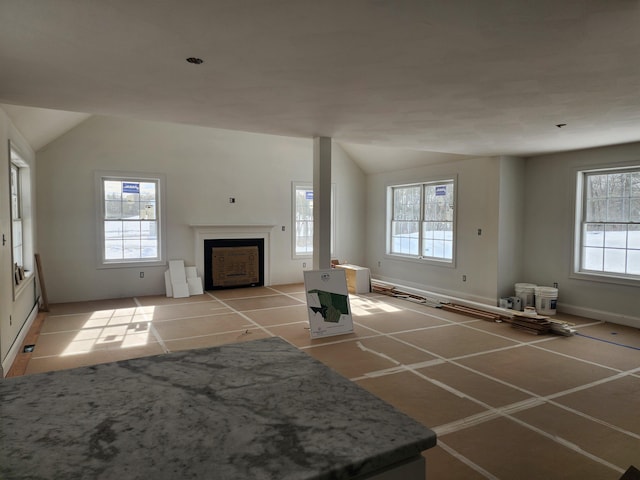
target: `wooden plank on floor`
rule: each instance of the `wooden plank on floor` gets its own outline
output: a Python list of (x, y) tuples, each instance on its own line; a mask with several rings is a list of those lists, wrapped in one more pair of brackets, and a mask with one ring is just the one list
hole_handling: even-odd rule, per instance
[(501, 319), (501, 315), (474, 308), (456, 304), (444, 304), (440, 307), (444, 310), (453, 312), (468, 316), (494, 322)]

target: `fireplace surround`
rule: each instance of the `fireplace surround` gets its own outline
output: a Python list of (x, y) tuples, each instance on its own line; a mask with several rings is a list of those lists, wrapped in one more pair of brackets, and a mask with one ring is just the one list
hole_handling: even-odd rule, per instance
[[(231, 245), (245, 246), (241, 244), (248, 241), (253, 242), (257, 240), (262, 242), (262, 258), (260, 262), (262, 269), (262, 280), (261, 284), (266, 286), (270, 285), (270, 243), (271, 235), (274, 225), (224, 225), (194, 224), (190, 226), (194, 233), (194, 243), (195, 265), (198, 273), (205, 281), (205, 290), (212, 289), (207, 286), (206, 274), (205, 251), (205, 241), (214, 240), (220, 240), (224, 242), (217, 244), (224, 247), (231, 242)], [(207, 264), (211, 265), (210, 260)]]

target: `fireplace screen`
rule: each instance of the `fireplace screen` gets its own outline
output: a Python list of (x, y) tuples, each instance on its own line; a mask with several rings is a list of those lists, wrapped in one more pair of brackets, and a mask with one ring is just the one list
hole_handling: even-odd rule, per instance
[(205, 288), (212, 289), (232, 288), (263, 285), (263, 243), (261, 239), (252, 239), (250, 240), (219, 240), (205, 241)]

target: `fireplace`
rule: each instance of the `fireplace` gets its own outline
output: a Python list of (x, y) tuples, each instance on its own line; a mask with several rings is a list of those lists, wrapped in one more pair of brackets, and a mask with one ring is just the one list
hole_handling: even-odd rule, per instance
[(263, 270), (263, 285), (267, 286), (271, 285), (270, 261), (271, 253), (270, 247), (271, 243), (271, 236), (276, 225), (256, 224), (190, 224), (189, 227), (193, 230), (195, 264), (198, 275), (205, 280), (206, 275), (206, 271), (210, 268), (211, 262), (207, 262), (205, 267), (204, 252), (204, 242), (208, 240), (234, 240), (259, 239), (263, 240), (263, 256), (261, 263)]
[(230, 238), (228, 239), (204, 239), (204, 278), (205, 290), (213, 290), (231, 288), (251, 287), (264, 285), (264, 238)]

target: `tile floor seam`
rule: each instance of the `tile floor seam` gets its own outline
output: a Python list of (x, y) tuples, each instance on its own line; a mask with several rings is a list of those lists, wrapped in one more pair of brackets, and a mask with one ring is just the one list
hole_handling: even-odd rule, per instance
[(583, 449), (577, 445), (559, 436), (550, 433), (538, 427), (536, 427), (510, 415), (505, 415), (505, 417), (516, 423), (537, 433), (569, 449), (590, 459), (595, 462), (607, 467), (619, 473), (625, 473), (626, 467), (623, 468), (611, 463), (606, 460)]
[[(517, 386), (498, 378), (446, 358), (429, 351), (421, 347), (416, 346), (400, 339), (394, 339), (400, 342), (418, 349), (435, 357), (445, 363), (449, 363), (465, 370), (521, 392), (532, 398), (560, 407), (565, 410), (585, 418), (590, 419), (597, 423), (610, 428), (621, 433), (626, 434), (634, 438), (640, 438), (640, 436), (621, 428), (598, 419), (578, 410), (558, 403), (547, 397), (540, 395)], [(403, 363), (398, 366), (387, 369), (383, 369), (384, 373), (380, 376), (399, 373), (406, 370), (406, 366)], [(365, 376), (357, 377), (359, 379), (375, 378), (375, 372), (368, 372)], [(381, 333), (381, 335), (390, 337), (391, 336)], [(633, 370), (626, 373), (633, 373)], [(637, 370), (640, 370), (640, 366)], [(351, 380), (356, 381), (356, 379)]]
[[(573, 443), (558, 435), (554, 435), (542, 429), (520, 419), (507, 412), (510, 406), (496, 408), (470, 395), (464, 393), (437, 380), (431, 378), (416, 371), (410, 370), (413, 374), (441, 388), (443, 384), (450, 393), (460, 392), (457, 395), (467, 399), (488, 410), (472, 416), (460, 420), (464, 423), (464, 419), (477, 417), (477, 421), (461, 424), (461, 428), (456, 430), (451, 430), (445, 433), (442, 432), (441, 426), (430, 427), (438, 436), (438, 437), (487, 422), (499, 417), (506, 418), (559, 444), (596, 462), (620, 473), (624, 473), (624, 469), (605, 460), (585, 450)], [(539, 405), (544, 402), (537, 403), (536, 401), (519, 406), (518, 411), (523, 411)]]
[(489, 408), (482, 412), (443, 424), (431, 428), (439, 437), (473, 427), (494, 419), (506, 416), (508, 414), (500, 414), (501, 411), (515, 413), (539, 406), (545, 403), (534, 398), (530, 398), (520, 402), (516, 402), (502, 407), (493, 408)]
[(231, 301), (244, 300), (253, 299), (266, 298), (277, 297), (285, 294), (277, 293), (272, 293), (267, 295), (263, 295), (245, 296), (239, 297), (223, 298), (217, 297), (209, 291), (205, 291), (205, 293), (213, 298), (218, 301), (222, 302), (222, 300), (227, 301)]
[[(153, 324), (153, 320), (147, 320), (150, 333), (156, 338), (157, 342), (165, 353), (169, 353), (170, 351), (157, 330)], [(134, 302), (140, 307), (142, 306), (137, 298), (138, 297), (134, 297)], [(148, 318), (146, 312), (141, 312), (143, 317), (144, 318)]]
[[(468, 370), (474, 373), (520, 391), (530, 396), (530, 400), (538, 401), (542, 403), (547, 403), (563, 409), (569, 412), (634, 438), (640, 439), (640, 435), (599, 419), (590, 415), (557, 402), (552, 399), (558, 396), (563, 396), (574, 392), (573, 390), (560, 392), (547, 396), (540, 395), (483, 373), (462, 365), (458, 365), (454, 362), (450, 363)], [(426, 368), (418, 363), (409, 365), (401, 364), (395, 367), (367, 373), (361, 376), (349, 380), (356, 381), (388, 375), (391, 375), (405, 371), (414, 371), (419, 377), (421, 372), (415, 372), (419, 368)], [(624, 378), (624, 374), (633, 375), (634, 370), (640, 370), (640, 367), (627, 372), (623, 372), (620, 376), (608, 377), (612, 381), (620, 378)], [(449, 363), (447, 359), (437, 359), (444, 363)], [(598, 384), (604, 383), (605, 379), (601, 379)], [(587, 384), (587, 389), (595, 385)], [(436, 365), (435, 361), (431, 361)]]
[[(459, 326), (464, 322), (454, 322), (441, 325), (433, 325), (422, 327), (409, 329), (405, 330), (391, 332), (388, 334), (397, 334), (412, 333), (421, 331), (452, 327)], [(361, 322), (353, 320), (354, 322), (361, 326), (368, 328), (372, 328)]]
[[(246, 310), (242, 310), (242, 312), (254, 312), (258, 311), (275, 310), (285, 308), (292, 308), (302, 306), (300, 305), (284, 305), (280, 306), (276, 306), (259, 308), (255, 308)], [(227, 306), (227, 308), (232, 308), (229, 306)]]
[[(470, 324), (466, 323), (460, 325), (464, 327), (478, 332), (483, 333), (500, 338), (507, 340), (512, 341), (519, 343), (528, 344), (538, 343), (552, 341), (557, 337), (539, 338), (537, 340), (527, 341), (523, 341), (508, 337), (507, 336), (481, 329), (482, 328), (476, 328)], [(508, 322), (485, 322), (488, 323), (494, 323), (499, 324)], [(506, 327), (511, 329), (513, 327)]]
[(225, 335), (233, 333), (237, 333), (244, 332), (244, 334), (248, 334), (250, 330), (254, 330), (256, 326), (253, 326), (249, 328), (242, 328), (242, 329), (219, 332), (208, 334), (188, 336), (189, 337), (181, 337), (168, 339), (165, 341), (169, 342), (189, 340), (200, 338), (212, 337)]
[[(584, 418), (634, 438), (640, 439), (640, 435), (594, 417), (581, 411), (562, 404), (553, 400), (554, 396), (543, 396), (527, 390), (466, 366), (454, 362), (450, 362), (446, 359), (442, 359), (442, 363), (449, 363), (496, 382), (517, 390), (528, 395), (532, 398), (557, 407)], [(411, 369), (424, 368), (426, 367), (416, 367), (412, 365), (402, 365), (388, 369), (377, 372), (371, 372), (352, 380), (356, 381), (361, 379), (374, 378), (378, 376), (389, 375), (405, 371), (402, 367), (408, 367)], [(562, 391), (563, 396), (572, 392)], [(631, 374), (628, 376), (635, 376), (635, 374)], [(624, 375), (620, 377), (624, 379)], [(611, 380), (618, 379), (617, 377)]]
[(437, 445), (443, 449), (446, 452), (466, 465), (470, 468), (483, 476), (488, 479), (493, 480), (500, 480), (500, 479), (483, 468), (443, 442), (438, 439)]
[(364, 346), (361, 341), (357, 340), (356, 344), (362, 351), (369, 352), (380, 357), (388, 360), (394, 363), (396, 363), (396, 365), (401, 365), (401, 362), (400, 362), (385, 354), (372, 349), (370, 349)]
[(585, 413), (565, 405), (557, 402), (552, 399), (548, 399), (544, 401), (550, 405), (560, 408), (573, 414), (589, 420), (593, 422), (601, 425), (630, 437), (640, 440), (640, 434), (624, 429), (618, 426), (597, 418)]
[[(227, 311), (224, 312), (212, 313), (200, 315), (187, 316), (183, 317), (179, 317), (163, 319), (150, 320), (155, 323), (165, 323), (175, 321), (180, 321), (194, 319), (198, 319), (215, 316), (229, 315), (237, 312)], [(225, 307), (226, 310), (229, 307)]]
[[(152, 307), (156, 308), (161, 307), (185, 306), (201, 305), (202, 304), (211, 303), (211, 300), (204, 300), (200, 301), (180, 302), (173, 302), (157, 304), (140, 304), (140, 308)], [(174, 299), (176, 297), (165, 297)], [(134, 298), (141, 298), (139, 297), (131, 297)], [(192, 298), (194, 297), (189, 297)]]
[[(296, 297), (290, 291), (289, 293), (285, 292), (278, 291), (278, 290), (269, 286), (268, 288), (278, 293), (279, 294), (286, 296), (300, 302), (301, 305), (306, 305), (306, 301), (300, 299)], [(306, 296), (306, 292), (304, 290), (300, 292), (296, 292), (299, 294), (305, 294)]]
[(279, 327), (292, 325), (299, 324), (308, 324), (308, 322), (306, 321), (290, 321), (292, 322), (278, 323), (280, 324), (267, 325), (272, 328), (275, 327)]
[(546, 398), (553, 399), (568, 395), (574, 393), (607, 383), (618, 380), (625, 377), (630, 376), (635, 373), (640, 371), (640, 366), (630, 370), (625, 371), (621, 371), (614, 375), (610, 376), (597, 380), (559, 392), (545, 396)]
[[(276, 336), (265, 327), (259, 324), (246, 315), (239, 311), (233, 308), (221, 300), (217, 299), (219, 301), (228, 308), (249, 322), (257, 327), (261, 330), (268, 335), (272, 337)], [(216, 298), (209, 292), (205, 292), (209, 295), (214, 298)], [(258, 297), (245, 297), (248, 298), (260, 298)]]
[(451, 357), (448, 359), (454, 361), (465, 359), (473, 358), (484, 355), (520, 348), (528, 347), (530, 344), (521, 343), (517, 343), (514, 345), (510, 345), (489, 350), (485, 350), (480, 352), (472, 353)]
[(612, 367), (595, 362), (570, 355), (541, 347), (537, 345), (530, 345), (534, 348), (553, 354), (568, 358), (577, 361), (602, 368), (612, 370), (616, 372), (623, 372), (624, 370), (618, 368)]
[[(312, 345), (307, 345), (296, 347), (302, 350), (316, 348), (344, 343), (352, 342), (356, 340), (361, 340), (373, 338), (377, 338), (383, 334), (376, 333), (378, 334), (371, 335), (357, 336), (359, 337), (338, 340), (325, 342)], [(330, 337), (323, 337), (323, 339), (332, 338)]]

